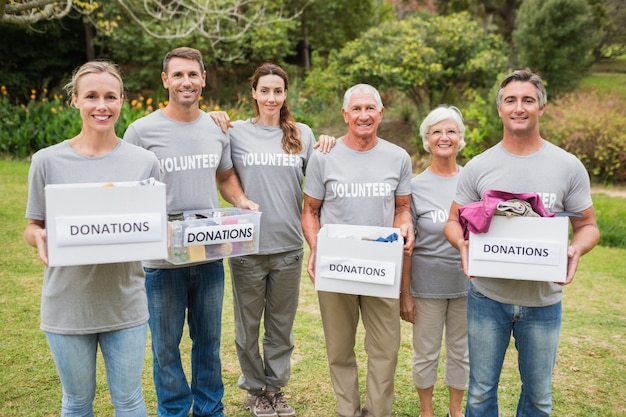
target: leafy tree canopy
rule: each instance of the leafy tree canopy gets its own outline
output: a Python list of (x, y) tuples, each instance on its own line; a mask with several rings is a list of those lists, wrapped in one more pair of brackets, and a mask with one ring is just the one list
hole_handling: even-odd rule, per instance
[(355, 83), (369, 83), (381, 90), (396, 89), (406, 93), (417, 107), (429, 108), (453, 100), (469, 88), (490, 88), (497, 75), (506, 69), (507, 59), (504, 43), (498, 35), (485, 34), (478, 23), (467, 12), (445, 16), (414, 16), (398, 22), (386, 22), (365, 32), (362, 36), (348, 43), (338, 52), (331, 54), (326, 68), (317, 68), (310, 73), (306, 83), (317, 93), (327, 85), (339, 92)]
[[(176, 40), (187, 39), (192, 36), (204, 39), (216, 56), (223, 60), (232, 61), (242, 58), (246, 52), (237, 47), (256, 39), (268, 40), (265, 34), (283, 26), (290, 27), (298, 24), (297, 18), (303, 10), (286, 8), (283, 0), (221, 0), (217, 1), (195, 0), (118, 0), (99, 3), (93, 0), (0, 0), (0, 24), (10, 24), (26, 26), (42, 21), (63, 19), (73, 11), (84, 15), (91, 19), (99, 29), (113, 30), (119, 27), (115, 20), (104, 20), (100, 12), (115, 3), (126, 17), (150, 36), (157, 39)], [(255, 32), (252, 37), (249, 32)]]
[(556, 95), (572, 90), (589, 69), (593, 61), (592, 51), (599, 41), (599, 35), (593, 24), (593, 16), (589, 5), (586, 0), (526, 0), (518, 10), (517, 25), (513, 35), (514, 44), (517, 50), (518, 67), (527, 67), (541, 75), (547, 83), (551, 94)]

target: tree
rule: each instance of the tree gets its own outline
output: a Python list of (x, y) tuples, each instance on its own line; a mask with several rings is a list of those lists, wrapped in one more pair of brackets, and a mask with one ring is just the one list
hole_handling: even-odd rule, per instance
[(4, 23), (20, 25), (30, 25), (45, 20), (56, 20), (61, 19), (67, 15), (73, 8), (73, 0), (21, 0), (16, 1), (0, 0), (0, 23)]
[(511, 34), (515, 26), (516, 16), (517, 10), (522, 2), (521, 0), (436, 0), (436, 5), (439, 13), (445, 15), (464, 11), (468, 11), (483, 24), (483, 28), (486, 33), (491, 25), (495, 25), (497, 31), (504, 39), (507, 43), (511, 43)]
[(210, 47), (219, 58), (226, 61), (233, 61), (246, 56), (239, 48), (250, 41), (250, 32), (265, 34), (281, 26), (297, 25), (297, 18), (303, 10), (287, 11), (283, 1), (271, 0), (222, 0), (218, 1), (202, 0), (150, 0), (146, 1), (128, 0), (116, 0), (128, 16), (152, 37), (160, 39), (178, 39), (187, 38), (193, 35), (206, 40)]
[(297, 30), (297, 37), (301, 40), (299, 54), (306, 70), (310, 68), (309, 55), (312, 50), (325, 57), (334, 49), (340, 49), (347, 42), (356, 38), (373, 26), (377, 25), (383, 20), (392, 18), (392, 9), (387, 3), (379, 5), (380, 1), (372, 0), (337, 0), (333, 1), (321, 0), (305, 0), (304, 2), (296, 0), (296, 4), (292, 7), (296, 10), (303, 8), (303, 12), (299, 19), (301, 23)]
[[(243, 56), (238, 47), (246, 38), (246, 34), (255, 30), (268, 31), (279, 26), (297, 25), (297, 19), (302, 9), (293, 10), (285, 9), (283, 0), (222, 0), (218, 1), (204, 0), (115, 0), (117, 4), (131, 20), (151, 36), (158, 39), (185, 39), (193, 35), (203, 38), (209, 43), (210, 47), (222, 60), (233, 61)], [(95, 21), (94, 11), (107, 8), (106, 4), (101, 5), (91, 1), (67, 0), (0, 0), (0, 24), (32, 25), (42, 20), (50, 20), (61, 19), (66, 16), (73, 10), (85, 15)], [(98, 25), (104, 26), (107, 22), (94, 22)]]
[[(468, 89), (489, 88), (501, 72), (506, 68), (507, 58), (503, 41), (498, 35), (484, 34), (479, 25), (467, 12), (446, 16), (436, 16), (428, 17), (414, 16), (398, 22), (388, 22), (372, 28), (354, 41), (347, 43), (341, 51), (330, 55), (327, 68), (314, 69), (306, 81), (316, 91), (324, 88), (323, 83), (329, 83), (339, 91), (352, 84), (363, 82), (374, 85), (382, 91), (396, 89), (405, 93), (419, 109), (428, 109), (441, 103), (455, 101)], [(321, 81), (319, 85), (312, 85), (317, 81)]]
[(83, 26), (80, 20), (66, 18), (61, 20), (40, 22), (36, 24), (37, 31), (27, 26), (15, 25), (0, 25), (0, 81), (7, 89), (8, 93), (15, 102), (25, 103), (29, 101), (34, 89), (37, 98), (60, 93), (59, 85), (68, 81), (68, 74), (79, 65), (85, 62), (84, 35)]
[(551, 94), (556, 95), (570, 91), (576, 86), (578, 82), (588, 71), (593, 61), (592, 51), (598, 42), (598, 31), (593, 25), (592, 11), (586, 0), (525, 0), (518, 11), (517, 25), (513, 35), (514, 44), (517, 50), (518, 67), (527, 67), (538, 73), (546, 80)]
[(626, 24), (626, 6), (623, 0), (588, 0), (593, 10), (594, 18), (594, 26), (600, 29), (600, 40), (594, 49), (593, 54), (596, 61), (620, 57), (626, 53)]

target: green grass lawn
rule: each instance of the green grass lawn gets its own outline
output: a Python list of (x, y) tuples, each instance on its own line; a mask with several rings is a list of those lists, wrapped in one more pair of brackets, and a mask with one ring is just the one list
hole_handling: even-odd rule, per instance
[(580, 87), (582, 91), (592, 90), (600, 94), (610, 94), (622, 97), (626, 97), (626, 73), (594, 73), (581, 80)]
[(626, 55), (609, 61), (602, 61), (593, 65), (591, 73), (582, 80), (579, 86), (581, 90), (594, 91), (600, 94), (609, 94), (616, 95), (626, 99)]
[[(565, 289), (562, 337), (554, 379), (554, 416), (593, 416), (614, 417), (626, 415), (623, 387), (626, 383), (626, 323), (624, 295), (626, 288), (626, 249), (598, 247), (583, 258), (575, 282)], [(26, 222), (24, 218), (28, 163), (0, 161), (0, 204), (2, 252), (0, 267), (0, 331), (2, 335), (0, 351), (0, 416), (58, 416), (60, 408), (61, 388), (43, 333), (39, 328), (39, 303), (43, 268), (34, 250), (23, 241), (22, 234)], [(328, 373), (320, 315), (313, 286), (303, 270), (301, 287), (300, 306), (294, 331), (296, 344), (292, 362), (292, 378), (286, 392), (300, 417), (332, 416), (336, 405)], [(222, 350), (226, 413), (230, 417), (241, 417), (250, 415), (241, 407), (243, 393), (236, 384), (240, 369), (235, 355), (231, 289), (227, 278), (224, 312)], [(419, 410), (416, 392), (411, 379), (412, 346), (410, 325), (403, 323), (402, 341), (396, 376), (396, 394), (394, 400), (394, 416), (416, 416)], [(510, 348), (500, 386), (501, 417), (513, 417), (520, 385), (516, 369), (515, 348)], [(110, 416), (114, 413), (109, 403), (103, 366), (100, 359), (95, 410), (97, 416)], [(150, 416), (155, 416), (156, 402), (151, 375), (151, 354), (148, 346), (144, 371), (144, 392)], [(444, 416), (446, 412), (445, 398), (446, 392), (441, 377), (435, 389), (437, 415)], [(357, 346), (363, 382), (365, 360), (361, 328)], [(625, 200), (617, 198), (610, 205), (623, 208), (618, 218), (624, 219), (626, 209)], [(189, 342), (186, 335), (183, 347), (185, 361), (189, 364)]]

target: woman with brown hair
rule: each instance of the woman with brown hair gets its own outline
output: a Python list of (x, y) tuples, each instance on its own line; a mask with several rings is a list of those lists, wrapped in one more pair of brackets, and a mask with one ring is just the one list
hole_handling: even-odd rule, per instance
[[(294, 120), (286, 100), (289, 87), (289, 77), (281, 67), (273, 63), (265, 63), (257, 68), (250, 80), (254, 117), (244, 121), (237, 121), (230, 125), (227, 114), (223, 112), (211, 113), (224, 129), (232, 125), (229, 131), (233, 164), (246, 195), (259, 204), (262, 211), (258, 254), (229, 259), (234, 299), (236, 348), (242, 372), (238, 382), (239, 387), (247, 391), (244, 405), (254, 416), (287, 417), (296, 415), (294, 408), (288, 404), (281, 390), (287, 385), (290, 377), (290, 361), (294, 346), (292, 330), (298, 302), (303, 256), (303, 236), (300, 223), (302, 204), (302, 185), (307, 163), (315, 147), (315, 138), (310, 127)], [(263, 358), (259, 348), (261, 317), (264, 317)], [(334, 143), (334, 138), (327, 137), (321, 149), (325, 151)]]

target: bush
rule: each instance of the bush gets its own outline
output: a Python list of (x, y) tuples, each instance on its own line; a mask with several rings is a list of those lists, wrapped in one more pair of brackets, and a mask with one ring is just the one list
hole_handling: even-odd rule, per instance
[(616, 96), (598, 95), (594, 93), (575, 93), (563, 97), (550, 106), (541, 125), (542, 134), (549, 140), (557, 144), (578, 157), (583, 162), (593, 181), (605, 183), (620, 183), (626, 181), (626, 134), (623, 129), (626, 124), (626, 117), (622, 111), (626, 103), (626, 99)]
[(0, 119), (2, 126), (0, 133), (0, 153), (20, 158), (27, 157), (37, 150), (76, 135), (80, 130), (80, 119), (79, 114), (68, 107), (60, 96), (55, 96), (49, 100), (45, 98), (37, 99), (35, 90), (31, 90), (31, 100), (26, 104), (17, 105), (10, 102), (6, 88), (2, 85), (2, 97), (0, 97)]
[[(3, 127), (0, 131), (0, 154), (16, 158), (24, 158), (28, 157), (38, 150), (75, 136), (81, 131), (81, 119), (78, 111), (70, 106), (62, 96), (55, 95), (50, 99), (46, 98), (47, 91), (42, 91), (39, 99), (36, 90), (31, 90), (30, 101), (25, 105), (13, 104), (10, 99), (6, 87), (2, 86), (0, 92), (0, 123)], [(140, 98), (124, 103), (120, 117), (116, 125), (117, 134), (121, 137), (129, 124), (133, 121), (153, 111), (152, 100)]]
[[(12, 101), (6, 87), (2, 85), (0, 92), (0, 156), (20, 159), (29, 157), (38, 150), (74, 137), (80, 132), (82, 123), (78, 110), (72, 108), (62, 96), (55, 95), (49, 100), (45, 89), (39, 96), (36, 90), (31, 90), (30, 101), (26, 104), (17, 104)], [(165, 105), (161, 102), (157, 103), (150, 97), (139, 96), (136, 98), (125, 102), (116, 126), (117, 137), (122, 137), (128, 126), (134, 121)], [(241, 98), (235, 106), (227, 110), (232, 120), (250, 117), (252, 112), (245, 98)], [(221, 110), (219, 105), (203, 99), (200, 104), (201, 110)]]

